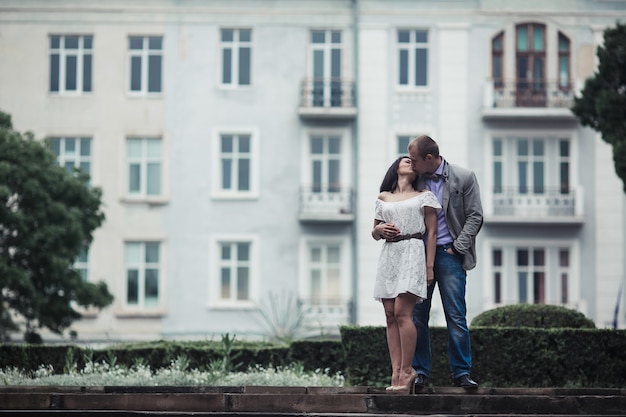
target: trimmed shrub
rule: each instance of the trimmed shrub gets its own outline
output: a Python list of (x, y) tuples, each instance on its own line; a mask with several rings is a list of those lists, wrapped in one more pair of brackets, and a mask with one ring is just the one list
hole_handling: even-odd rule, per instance
[(514, 327), (547, 328), (595, 328), (595, 323), (578, 311), (555, 305), (537, 304), (517, 304), (500, 307), (486, 311), (476, 316), (471, 323), (471, 327)]

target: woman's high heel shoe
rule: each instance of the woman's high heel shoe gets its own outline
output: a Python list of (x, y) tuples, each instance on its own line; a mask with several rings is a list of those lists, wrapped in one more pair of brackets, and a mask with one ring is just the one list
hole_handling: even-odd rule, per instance
[(393, 386), (386, 388), (391, 392), (401, 394), (414, 394), (415, 392), (415, 381), (417, 377), (417, 372), (413, 371), (412, 375), (407, 385), (397, 386)]

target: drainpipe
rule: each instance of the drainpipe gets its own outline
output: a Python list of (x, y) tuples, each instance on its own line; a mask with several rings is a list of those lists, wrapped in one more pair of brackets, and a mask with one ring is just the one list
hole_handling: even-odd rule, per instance
[(356, 110), (356, 114), (352, 124), (352, 169), (353, 167), (352, 178), (353, 187), (352, 196), (352, 204), (354, 216), (351, 231), (352, 255), (352, 300), (350, 304), (350, 324), (357, 324), (358, 282), (359, 273), (358, 260), (358, 230), (357, 232), (358, 218), (357, 196), (358, 194), (358, 181), (359, 177), (358, 172), (359, 161), (358, 150), (358, 114), (359, 110), (358, 101), (358, 69), (359, 47), (359, 0), (351, 0), (352, 21), (353, 43), (353, 103)]

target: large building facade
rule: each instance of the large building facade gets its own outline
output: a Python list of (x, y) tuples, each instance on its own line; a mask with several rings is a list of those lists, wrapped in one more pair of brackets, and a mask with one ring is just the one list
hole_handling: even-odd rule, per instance
[[(478, 239), (478, 266), (467, 275), (468, 319), (497, 306), (519, 303), (557, 304), (580, 310), (600, 327), (612, 326), (617, 305), (619, 327), (625, 327), (624, 296), (626, 217), (622, 184), (614, 173), (611, 150), (595, 132), (581, 127), (569, 109), (574, 97), (594, 70), (604, 29), (626, 18), (626, 0), (487, 1), (332, 0), (152, 0), (148, 1), (0, 0), (0, 110), (12, 115), (15, 128), (48, 139), (62, 166), (87, 170), (94, 185), (102, 188), (106, 221), (76, 265), (88, 280), (106, 282), (116, 301), (101, 312), (89, 311), (72, 328), (87, 342), (166, 338), (213, 338), (228, 332), (244, 338), (263, 338), (288, 329), (301, 319), (297, 337), (337, 334), (338, 324), (384, 325), (383, 309), (371, 296), (380, 244), (371, 238), (374, 204), (384, 172), (415, 134), (428, 134), (437, 140), (445, 159), (476, 171), (486, 218)], [(433, 326), (446, 324), (435, 291)]]

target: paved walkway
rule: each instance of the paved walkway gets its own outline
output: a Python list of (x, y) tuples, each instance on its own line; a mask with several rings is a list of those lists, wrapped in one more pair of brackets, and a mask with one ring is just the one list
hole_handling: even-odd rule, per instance
[(469, 392), (460, 388), (436, 387), (414, 395), (388, 394), (381, 388), (359, 387), (264, 387), (260, 386), (232, 387), (128, 387), (0, 387), (0, 415), (31, 416), (57, 415), (80, 416), (110, 415), (117, 416), (157, 415), (162, 416), (240, 416), (253, 417), (283, 416), (364, 417), (435, 415), (440, 416), (512, 416), (523, 415), (578, 416), (626, 416), (626, 389), (564, 389), (560, 388), (526, 389), (482, 388)]

